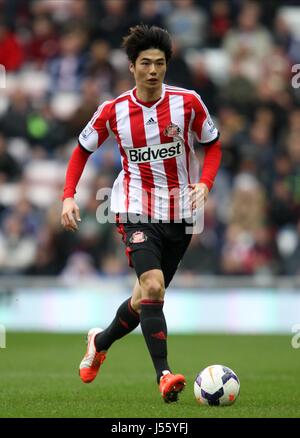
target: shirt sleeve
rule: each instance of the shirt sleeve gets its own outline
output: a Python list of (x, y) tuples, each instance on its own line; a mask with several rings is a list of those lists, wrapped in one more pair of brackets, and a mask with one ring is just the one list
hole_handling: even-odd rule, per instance
[(109, 109), (108, 102), (104, 102), (97, 110), (94, 114), (92, 118), (85, 127), (82, 131), (79, 136), (79, 143), (86, 151), (90, 152), (94, 152), (97, 148), (103, 144), (110, 134), (108, 129), (109, 113)]
[(73, 198), (76, 192), (76, 188), (90, 154), (87, 150), (78, 145), (74, 150), (69, 161), (67, 169), (64, 190), (63, 194), (62, 199), (63, 200), (70, 197)]
[(204, 147), (205, 154), (203, 164), (201, 177), (199, 183), (205, 183), (209, 190), (213, 187), (214, 181), (221, 163), (222, 155), (221, 144), (219, 140), (216, 141), (209, 146)]
[(205, 105), (198, 94), (194, 92), (193, 97), (193, 103), (194, 119), (192, 125), (192, 130), (194, 133), (198, 142), (206, 146), (215, 143), (219, 136), (219, 132), (214, 123)]

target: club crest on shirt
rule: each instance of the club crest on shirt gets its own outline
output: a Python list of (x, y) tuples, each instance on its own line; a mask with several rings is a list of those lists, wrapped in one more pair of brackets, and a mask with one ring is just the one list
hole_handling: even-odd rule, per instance
[(172, 123), (166, 127), (163, 132), (164, 135), (168, 137), (178, 137), (180, 135), (181, 131), (180, 127), (177, 125), (173, 123)]
[(141, 231), (137, 231), (133, 233), (129, 240), (130, 243), (141, 243), (147, 240), (147, 237), (144, 232)]

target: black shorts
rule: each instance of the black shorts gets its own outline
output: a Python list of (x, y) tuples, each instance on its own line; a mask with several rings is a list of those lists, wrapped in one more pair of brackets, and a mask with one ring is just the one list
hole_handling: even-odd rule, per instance
[(152, 269), (161, 269), (164, 275), (165, 289), (169, 285), (190, 242), (192, 235), (186, 233), (187, 224), (183, 221), (182, 223), (133, 223), (127, 220), (126, 222), (120, 222), (118, 214), (116, 220), (116, 224), (126, 246), (126, 254), (129, 260), (129, 266), (135, 269), (138, 279), (145, 272)]

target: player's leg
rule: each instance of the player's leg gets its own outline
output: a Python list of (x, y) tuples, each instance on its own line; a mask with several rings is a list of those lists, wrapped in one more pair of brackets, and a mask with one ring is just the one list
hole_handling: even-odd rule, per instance
[(80, 376), (84, 383), (90, 383), (96, 376), (99, 371), (101, 365), (106, 357), (106, 353), (114, 341), (121, 338), (131, 332), (137, 327), (140, 321), (139, 314), (135, 311), (131, 305), (131, 296), (120, 305), (112, 322), (105, 330), (99, 328), (91, 329), (88, 334), (88, 345), (86, 354), (80, 365)]
[(97, 352), (103, 351), (107, 351), (114, 341), (115, 341), (130, 333), (132, 331), (137, 327), (140, 321), (139, 312), (140, 312), (141, 288), (137, 279), (135, 285), (133, 289), (132, 296), (123, 302), (120, 306), (117, 311), (114, 319), (111, 324), (107, 328), (96, 335), (95, 340), (95, 344)]
[[(173, 277), (182, 258), (191, 240), (191, 235), (185, 234), (185, 228), (184, 224), (170, 224), (167, 235), (169, 239), (164, 239), (164, 244), (160, 246), (160, 258), (157, 251), (152, 251), (154, 245), (150, 246), (150, 242), (148, 242), (148, 250), (137, 250), (132, 253), (132, 262), (139, 279), (141, 291), (137, 290), (140, 295), (141, 292), (140, 311), (140, 321), (142, 330), (150, 353), (157, 373), (158, 382), (165, 370), (170, 370), (167, 360), (167, 326), (163, 310), (165, 290), (168, 286)], [(153, 269), (146, 270), (148, 266), (157, 267)]]
[[(87, 350), (85, 355), (80, 364), (79, 371), (79, 375), (84, 383), (89, 383), (93, 381), (99, 371), (101, 365), (105, 359), (107, 351), (114, 341), (123, 337), (135, 329), (138, 325), (140, 320), (138, 311), (135, 310), (135, 306), (139, 305), (141, 294), (139, 283), (137, 281), (133, 290), (132, 296), (126, 300), (120, 305), (112, 322), (105, 330), (98, 328), (91, 329), (88, 333), (87, 342)], [(126, 243), (126, 233), (124, 229), (124, 226), (117, 221), (118, 232), (122, 235), (124, 243)], [(129, 253), (125, 252), (129, 257), (129, 264), (131, 265)]]
[[(139, 278), (141, 288), (140, 317), (142, 333), (144, 337), (150, 354), (156, 371), (158, 384), (165, 370), (171, 371), (167, 360), (167, 327), (163, 309), (165, 288), (164, 287), (164, 280), (162, 271), (159, 269), (152, 269), (141, 274)], [(137, 253), (136, 258), (142, 255)]]
[(140, 321), (143, 334), (156, 370), (157, 378), (163, 398), (167, 402), (177, 401), (178, 393), (184, 388), (185, 382), (185, 377), (179, 374), (173, 376), (167, 360), (167, 326), (163, 310), (165, 290), (168, 286), (173, 277), (190, 241), (191, 236), (182, 236), (182, 239), (176, 236), (176, 232), (172, 239), (176, 242), (165, 241), (162, 251), (160, 264), (162, 269), (155, 269), (143, 272), (143, 266), (147, 265), (144, 259), (153, 257), (150, 252), (143, 251), (137, 251), (134, 256), (134, 265), (137, 272), (142, 274), (139, 277), (141, 289), (141, 304)]
[(170, 224), (169, 226), (171, 231), (169, 240), (165, 244), (162, 252), (161, 265), (164, 276), (165, 282), (165, 288), (167, 289), (176, 272), (181, 261), (188, 247), (191, 240), (192, 234), (185, 234), (185, 228), (180, 224)]
[(137, 312), (139, 315), (140, 313), (140, 305), (142, 297), (142, 292), (141, 287), (139, 283), (139, 280), (137, 279), (133, 289), (131, 300), (131, 305), (135, 312)]
[[(162, 255), (165, 239), (165, 227), (161, 224), (142, 224), (124, 224), (123, 231), (124, 242), (129, 250), (130, 256), (130, 263), (134, 268), (138, 278), (141, 289), (136, 288), (132, 301), (135, 306), (136, 312), (140, 306), (140, 318), (141, 328), (156, 371), (157, 381), (160, 385), (160, 390), (165, 401), (167, 402), (176, 401), (178, 394), (183, 388), (185, 384), (185, 378), (181, 375), (172, 375), (167, 358), (167, 327), (163, 309), (165, 290), (165, 284), (164, 275), (161, 268), (161, 263)], [(169, 254), (172, 258), (172, 250)]]
[[(185, 384), (185, 378), (181, 375), (173, 375), (167, 361), (167, 326), (163, 312), (164, 292), (164, 280), (162, 270), (155, 269), (144, 273), (140, 277), (140, 282), (137, 280), (134, 287), (130, 304), (135, 311), (141, 315), (141, 325), (143, 334), (156, 370), (157, 378), (163, 398), (167, 402), (176, 401), (179, 393), (183, 388)], [(138, 270), (143, 269), (138, 263), (138, 260), (142, 261), (146, 258), (150, 264), (155, 265), (155, 260), (149, 261), (149, 253), (138, 251), (133, 258), (135, 261)]]
[[(156, 371), (157, 379), (163, 399), (167, 402), (172, 402), (177, 401), (178, 393), (185, 387), (185, 378), (180, 374), (172, 374), (167, 358), (167, 326), (163, 310), (165, 290), (163, 273), (159, 268), (143, 272), (139, 277), (140, 281), (142, 298), (140, 306), (141, 310), (140, 314), (141, 326), (144, 337), (151, 357)], [(135, 261), (138, 266), (138, 261), (139, 257), (144, 258), (139, 250), (135, 255)], [(151, 257), (150, 252), (147, 257)]]
[[(167, 234), (169, 238), (164, 241), (164, 243), (161, 255), (161, 267), (163, 275), (165, 289), (168, 287), (189, 244), (191, 237), (190, 235), (186, 235), (182, 226), (177, 227), (171, 224)], [(177, 401), (178, 393), (185, 387), (185, 380), (184, 376), (180, 374), (174, 375), (171, 373), (162, 373), (164, 374), (160, 381), (160, 390), (165, 401), (170, 402)]]
[(128, 334), (132, 331), (139, 325), (140, 321), (139, 314), (132, 308), (131, 303), (131, 297), (123, 302), (119, 307), (116, 313), (115, 317), (109, 326), (95, 337), (95, 345), (97, 351), (106, 351), (111, 347), (112, 343)]

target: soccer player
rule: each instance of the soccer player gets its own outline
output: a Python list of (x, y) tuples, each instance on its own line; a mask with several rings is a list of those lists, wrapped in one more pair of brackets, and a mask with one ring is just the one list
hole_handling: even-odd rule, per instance
[[(84, 383), (93, 382), (113, 342), (131, 332), (140, 324), (145, 341), (154, 365), (161, 394), (165, 402), (175, 402), (186, 383), (183, 374), (173, 374), (167, 359), (167, 327), (163, 311), (165, 293), (190, 242), (191, 234), (186, 232), (187, 221), (198, 206), (205, 201), (212, 186), (221, 161), (221, 147), (218, 133), (202, 100), (194, 91), (167, 85), (163, 82), (172, 53), (170, 36), (166, 30), (154, 26), (136, 25), (123, 40), (123, 46), (129, 59), (129, 68), (137, 85), (114, 100), (103, 102), (79, 136), (79, 144), (74, 150), (68, 165), (63, 198), (61, 221), (66, 230), (76, 231), (80, 220), (79, 208), (74, 200), (77, 185), (88, 157), (111, 135), (115, 136), (121, 155), (122, 169), (113, 186), (110, 210), (115, 213), (118, 230), (122, 235), (130, 265), (135, 269), (137, 279), (130, 298), (120, 305), (112, 322), (105, 330), (94, 328), (89, 331), (87, 351), (80, 365), (80, 377)], [(200, 180), (193, 144), (194, 136), (204, 149), (204, 158)], [(130, 218), (133, 213), (139, 221)]]

